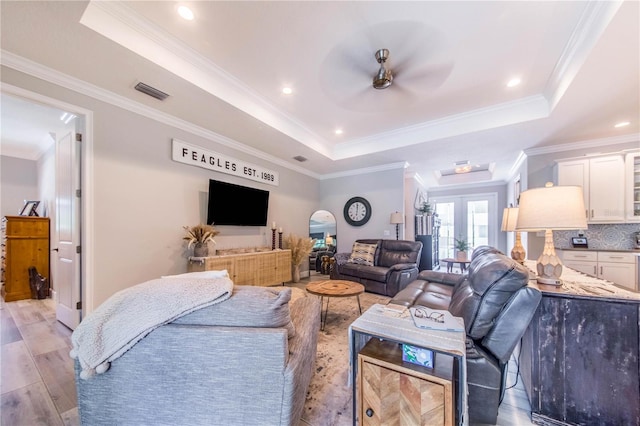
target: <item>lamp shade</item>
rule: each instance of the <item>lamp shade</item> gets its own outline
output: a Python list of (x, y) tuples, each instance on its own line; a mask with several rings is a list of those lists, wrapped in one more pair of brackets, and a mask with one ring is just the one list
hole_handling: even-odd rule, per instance
[(404, 223), (404, 219), (402, 213), (396, 212), (395, 212), (391, 214), (390, 223), (393, 224), (400, 224)]
[(578, 186), (548, 186), (543, 188), (536, 188), (525, 191), (521, 194), (516, 229), (518, 231), (562, 230), (587, 229), (585, 208), (582, 188)]
[(505, 208), (503, 212), (501, 231), (511, 232), (516, 230), (516, 226), (518, 218), (518, 213), (519, 209), (516, 207), (512, 207), (510, 208)]

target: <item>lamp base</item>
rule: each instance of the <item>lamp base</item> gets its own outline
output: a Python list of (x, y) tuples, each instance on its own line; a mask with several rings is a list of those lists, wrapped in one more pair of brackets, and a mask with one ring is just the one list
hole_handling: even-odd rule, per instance
[(556, 286), (558, 287), (562, 286), (562, 280), (561, 280), (557, 278), (542, 277), (538, 276), (536, 281), (540, 284)]
[(552, 231), (548, 229), (545, 232), (545, 243), (543, 251), (537, 261), (537, 282), (541, 284), (557, 286), (562, 286), (562, 281), (560, 277), (562, 273), (562, 263), (555, 252), (553, 241)]

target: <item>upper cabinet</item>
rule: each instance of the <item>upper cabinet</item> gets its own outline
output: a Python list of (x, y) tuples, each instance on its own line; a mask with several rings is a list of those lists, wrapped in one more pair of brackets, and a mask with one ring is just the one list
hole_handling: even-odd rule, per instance
[(571, 185), (582, 186), (585, 204), (585, 215), (589, 223), (618, 223), (626, 221), (625, 212), (625, 188), (626, 184), (625, 169), (625, 157), (621, 154), (557, 161), (557, 185)]
[(638, 152), (630, 153), (626, 155), (625, 163), (626, 171), (626, 220), (629, 222), (640, 222), (640, 151)]

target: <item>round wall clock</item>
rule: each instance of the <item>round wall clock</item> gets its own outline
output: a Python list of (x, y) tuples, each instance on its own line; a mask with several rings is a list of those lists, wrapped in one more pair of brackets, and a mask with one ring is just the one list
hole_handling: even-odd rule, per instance
[(361, 197), (353, 197), (347, 201), (344, 207), (343, 212), (345, 220), (352, 226), (361, 226), (367, 223), (371, 216), (372, 211), (370, 203), (365, 199)]

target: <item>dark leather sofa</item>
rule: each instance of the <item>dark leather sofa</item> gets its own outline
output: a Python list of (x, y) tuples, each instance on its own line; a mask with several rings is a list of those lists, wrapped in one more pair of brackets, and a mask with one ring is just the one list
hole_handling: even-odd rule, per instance
[(514, 350), (527, 328), (541, 300), (541, 292), (528, 286), (529, 273), (526, 268), (494, 248), (487, 246), (482, 246), (474, 250), (468, 274), (462, 275), (422, 270), (417, 279), (396, 295), (390, 303), (407, 306), (420, 305), (438, 309), (448, 309), (453, 315), (464, 318), (467, 337), (466, 350), (469, 419), (471, 423), (496, 424), (498, 408), (505, 391), (507, 364)]
[(403, 289), (418, 276), (418, 265), (422, 248), (422, 242), (399, 240), (370, 239), (355, 240), (357, 243), (377, 245), (375, 253), (373, 266), (358, 264), (349, 262), (350, 253), (338, 253), (334, 256), (335, 262), (330, 274), (331, 279), (342, 279), (361, 283), (367, 291), (393, 297), (399, 291)]

